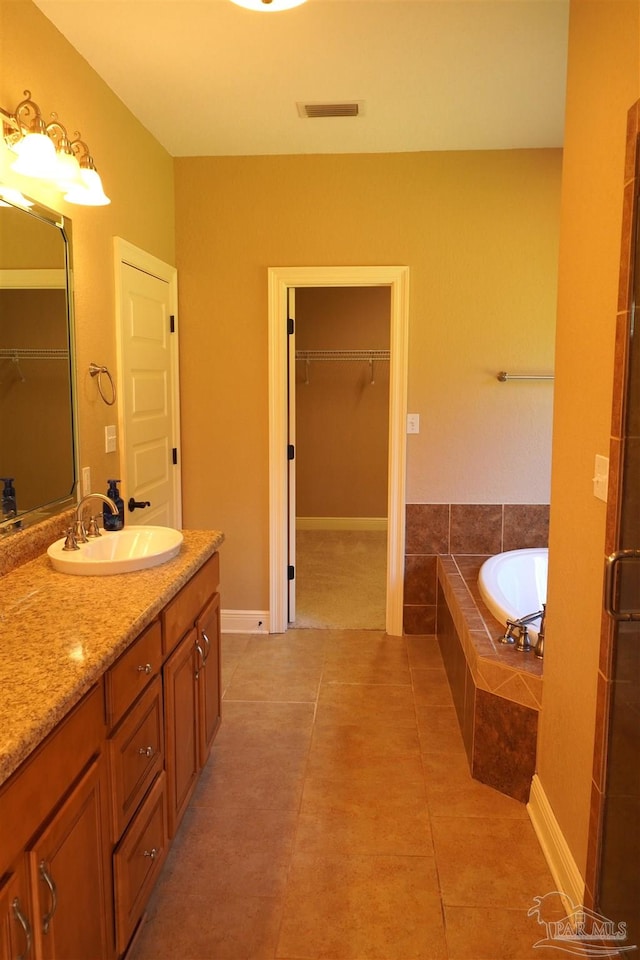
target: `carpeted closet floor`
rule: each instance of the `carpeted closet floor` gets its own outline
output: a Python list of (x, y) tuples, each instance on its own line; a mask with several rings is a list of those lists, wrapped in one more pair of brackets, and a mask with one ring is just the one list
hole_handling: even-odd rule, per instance
[(298, 628), (385, 629), (387, 533), (380, 531), (298, 530), (296, 538), (296, 615), (294, 626)]

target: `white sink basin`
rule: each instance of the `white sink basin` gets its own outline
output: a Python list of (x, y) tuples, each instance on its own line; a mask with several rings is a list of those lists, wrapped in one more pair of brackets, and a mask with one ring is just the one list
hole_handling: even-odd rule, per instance
[(55, 569), (66, 574), (85, 576), (94, 575), (102, 576), (136, 571), (162, 564), (177, 555), (183, 541), (183, 533), (172, 528), (157, 526), (136, 526), (113, 532), (102, 532), (100, 537), (81, 545), (78, 551), (63, 551), (65, 538), (56, 541), (48, 548), (47, 552)]

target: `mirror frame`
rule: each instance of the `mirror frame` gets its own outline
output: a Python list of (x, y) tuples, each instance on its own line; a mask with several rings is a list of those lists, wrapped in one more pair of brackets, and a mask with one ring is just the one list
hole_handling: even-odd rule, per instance
[(77, 423), (78, 425), (75, 350), (75, 333), (73, 299), (72, 232), (72, 225), (70, 220), (59, 213), (25, 196), (25, 200), (30, 205), (22, 205), (14, 200), (2, 198), (4, 204), (35, 218), (58, 228), (64, 244), (64, 266), (66, 278), (66, 308), (67, 336), (69, 356), (69, 377), (71, 432), (71, 453), (73, 468), (73, 482), (69, 493), (25, 511), (18, 511), (17, 516), (0, 522), (0, 538), (27, 528), (76, 506), (79, 474)]

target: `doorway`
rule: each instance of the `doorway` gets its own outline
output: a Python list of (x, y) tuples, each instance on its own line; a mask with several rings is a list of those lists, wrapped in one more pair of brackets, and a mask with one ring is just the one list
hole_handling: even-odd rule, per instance
[(284, 632), (288, 627), (289, 589), (288, 569), (290, 520), (289, 503), (289, 390), (288, 361), (289, 345), (288, 300), (290, 290), (305, 287), (356, 287), (387, 286), (390, 292), (390, 352), (388, 479), (387, 512), (388, 518), (385, 627), (388, 634), (402, 635), (402, 614), (404, 555), (406, 448), (406, 410), (408, 335), (408, 291), (409, 271), (407, 267), (293, 267), (269, 269), (269, 443), (270, 553), (270, 610), (269, 631), (275, 633)]
[(289, 370), (290, 431), (295, 434), (295, 490), (290, 490), (290, 527), (295, 540), (295, 560), (288, 558), (296, 573), (290, 582), (289, 625), (298, 628), (385, 629), (389, 389), (390, 289), (385, 286), (368, 287), (308, 287), (295, 290), (295, 367)]

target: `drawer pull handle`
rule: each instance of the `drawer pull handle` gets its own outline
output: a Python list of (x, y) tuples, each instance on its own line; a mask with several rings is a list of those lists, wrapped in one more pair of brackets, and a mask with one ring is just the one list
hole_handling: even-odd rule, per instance
[(146, 747), (140, 747), (138, 752), (140, 756), (143, 756), (149, 758), (153, 756), (155, 751), (153, 746), (148, 746)]
[(145, 850), (143, 854), (144, 857), (149, 858), (153, 861), (159, 856), (161, 850), (154, 847), (149, 850)]
[(151, 664), (148, 663), (144, 665), (139, 665), (136, 670), (140, 673), (144, 673), (148, 675), (152, 672), (152, 668)]
[(57, 890), (54, 882), (47, 869), (47, 865), (43, 859), (39, 865), (39, 871), (43, 881), (49, 889), (51, 896), (51, 908), (47, 914), (42, 918), (42, 930), (45, 935), (48, 933), (51, 921), (53, 918), (57, 908)]
[(22, 928), (24, 933), (26, 942), (25, 951), (18, 956), (17, 960), (27, 960), (31, 950), (32, 938), (31, 927), (27, 918), (21, 911), (19, 898), (16, 897), (12, 903), (12, 908), (15, 918)]

